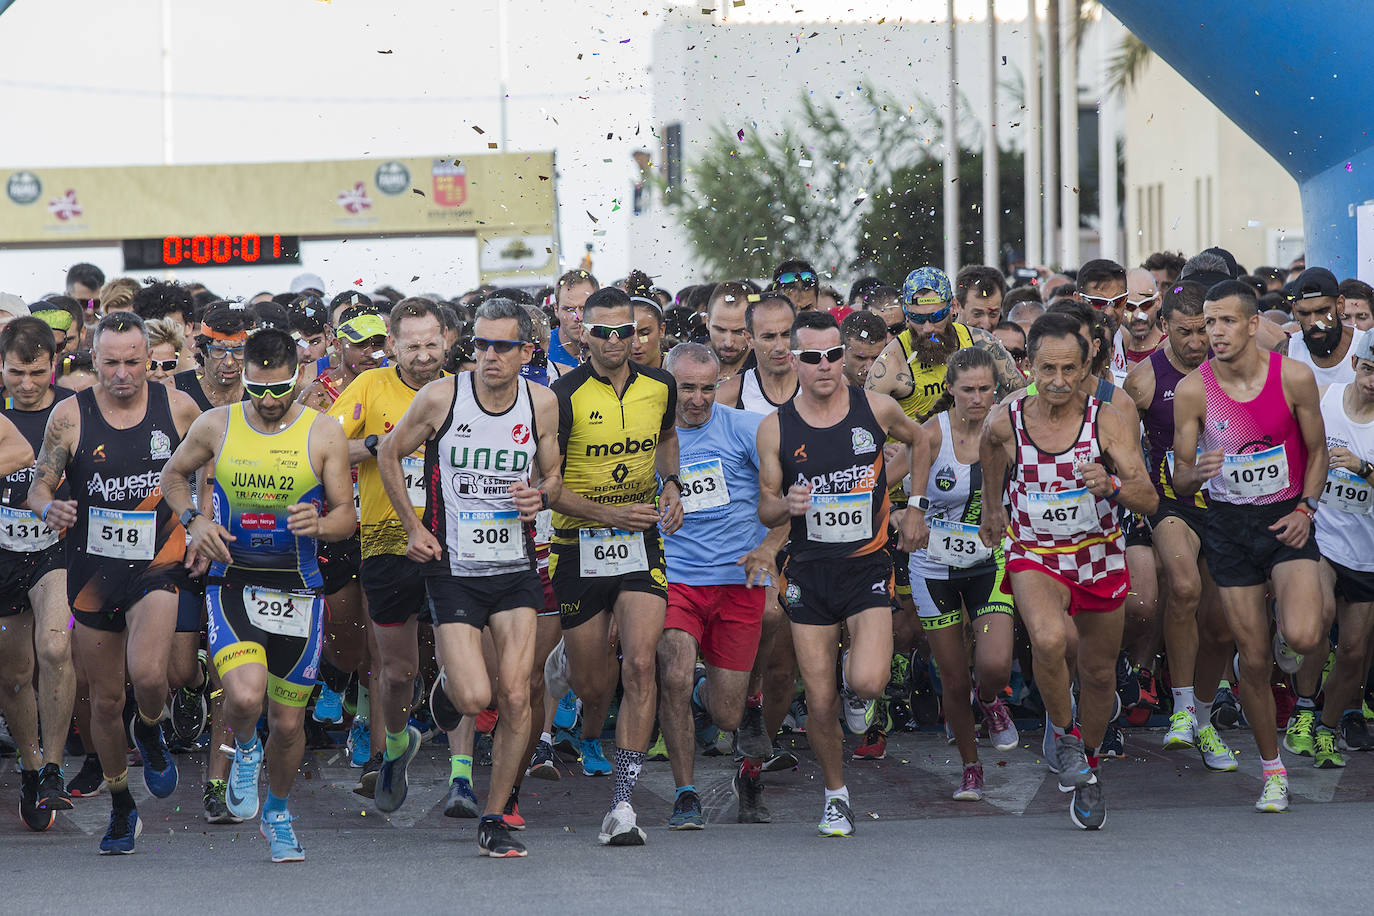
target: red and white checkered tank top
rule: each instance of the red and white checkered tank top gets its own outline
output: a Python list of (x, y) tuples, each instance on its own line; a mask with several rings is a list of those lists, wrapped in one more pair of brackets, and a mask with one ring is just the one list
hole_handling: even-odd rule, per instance
[(1097, 416), (1103, 402), (1089, 394), (1086, 399), (1084, 417), (1076, 440), (1062, 453), (1046, 453), (1030, 437), (1023, 418), (1024, 404), (1031, 396), (1010, 402), (1009, 412), (1016, 439), (1016, 459), (1009, 486), (1011, 508), (1009, 526), (1010, 544), (1006, 554), (1008, 561), (1019, 557), (1035, 562), (1069, 580), (1086, 584), (1125, 569), (1125, 546), (1113, 503), (1087, 491), (1075, 469), (1081, 464), (1103, 460), (1097, 437)]

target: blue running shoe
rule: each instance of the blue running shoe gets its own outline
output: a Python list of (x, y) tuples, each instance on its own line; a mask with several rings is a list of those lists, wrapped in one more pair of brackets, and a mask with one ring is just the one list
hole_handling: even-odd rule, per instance
[(481, 810), (481, 806), (468, 780), (461, 777), (454, 777), (451, 781), (444, 808), (444, 816), (454, 818), (477, 818)]
[(253, 745), (246, 749), (236, 746), (231, 753), (231, 766), (226, 788), (226, 805), (233, 815), (244, 820), (257, 816), (259, 809), (258, 779), (263, 757), (263, 747), (261, 742), (255, 735)]
[(346, 748), (350, 756), (350, 768), (364, 768), (371, 756), (370, 733), (367, 717), (355, 716), (351, 724), (346, 744)]
[(384, 758), (376, 782), (374, 792), (374, 801), (378, 810), (384, 813), (389, 813), (399, 809), (406, 799), (408, 788), (407, 772), (408, 766), (417, 753), (421, 742), (421, 737), (417, 729), (408, 726), (406, 731), (408, 742), (407, 747), (398, 758), (390, 760)]
[(149, 792), (157, 798), (167, 798), (175, 790), (178, 780), (178, 772), (160, 723), (148, 726), (136, 712), (130, 726), (130, 734), (144, 761), (144, 779)]
[(285, 810), (264, 811), (260, 823), (260, 833), (269, 842), (272, 862), (276, 863), (304, 861), (304, 852), (292, 826), (295, 817)]
[(142, 830), (142, 824), (135, 807), (125, 812), (111, 811), (109, 825), (100, 845), (100, 855), (132, 854), (135, 850), (135, 842)]
[(313, 710), (313, 718), (321, 724), (336, 725), (341, 723), (343, 718), (343, 695), (323, 685)]
[(611, 775), (612, 766), (605, 756), (600, 741), (593, 739), (583, 739), (580, 743), (580, 751), (584, 776), (590, 777)]
[(555, 727), (571, 730), (575, 724), (578, 716), (577, 700), (573, 692), (569, 691), (560, 698), (554, 720)]

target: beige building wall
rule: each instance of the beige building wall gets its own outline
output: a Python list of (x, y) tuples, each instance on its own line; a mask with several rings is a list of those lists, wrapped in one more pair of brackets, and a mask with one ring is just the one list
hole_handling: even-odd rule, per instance
[(1128, 263), (1135, 265), (1156, 250), (1181, 250), (1188, 256), (1214, 244), (1227, 248), (1245, 268), (1290, 261), (1302, 248), (1302, 218), (1297, 184), (1274, 160), (1166, 63), (1154, 56), (1127, 95), (1124, 130), (1126, 251)]

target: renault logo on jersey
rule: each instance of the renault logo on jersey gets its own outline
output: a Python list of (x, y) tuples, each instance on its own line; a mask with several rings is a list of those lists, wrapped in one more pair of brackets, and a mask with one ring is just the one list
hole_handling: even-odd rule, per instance
[(658, 438), (657, 433), (654, 436), (640, 440), (628, 438), (621, 442), (589, 444), (586, 448), (586, 457), (604, 457), (636, 454), (640, 452), (652, 450), (656, 445)]
[(612, 476), (613, 480), (618, 484), (623, 483), (628, 475), (628, 467), (624, 463), (620, 463), (613, 469)]

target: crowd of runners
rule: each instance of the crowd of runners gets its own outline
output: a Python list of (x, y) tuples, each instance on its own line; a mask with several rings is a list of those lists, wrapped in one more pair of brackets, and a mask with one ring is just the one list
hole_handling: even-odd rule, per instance
[[(0, 708), (20, 758), (19, 814), (32, 830), (47, 830), (59, 812), (108, 792), (111, 813), (100, 853), (133, 853), (143, 822), (129, 786), (132, 761), (153, 799), (167, 798), (186, 775), (185, 749), (205, 746), (204, 819), (216, 825), (256, 820), (276, 863), (305, 858), (289, 799), (306, 747), (343, 728), (360, 795), (385, 814), (408, 804), (408, 768), (425, 741), (446, 741), (451, 767), (444, 814), (477, 820), (481, 855), (524, 857), (519, 796), (524, 779), (558, 779), (569, 762), (609, 783), (601, 844), (643, 845), (645, 822), (686, 831), (706, 824), (692, 769), (697, 753), (734, 754), (738, 822), (768, 823), (767, 775), (799, 764), (782, 732), (801, 729), (823, 777), (818, 833), (846, 837), (856, 831), (845, 767), (884, 757), (891, 729), (942, 728), (964, 764), (953, 798), (977, 803), (987, 787), (978, 742), (1044, 760), (1083, 830), (1106, 823), (1108, 758), (1124, 754), (1124, 725), (1167, 716), (1163, 748), (1201, 757), (1189, 780), (1238, 769), (1223, 732), (1248, 723), (1264, 772), (1258, 811), (1288, 809), (1287, 766), (1345, 767), (1344, 752), (1374, 748), (1365, 696), (1374, 644), (1374, 289), (1316, 266), (1245, 270), (1215, 247), (1191, 257), (1160, 251), (1134, 270), (1104, 259), (1009, 284), (996, 267), (917, 268), (899, 282), (864, 276), (843, 296), (807, 261), (785, 260), (766, 284), (740, 279), (665, 292), (638, 270), (611, 286), (578, 269), (543, 290), (481, 288), (456, 298), (327, 290), (307, 273), (286, 293), (223, 298), (198, 284), (111, 279), (89, 264), (71, 268), (64, 294), (0, 300), (4, 400), (0, 415)], [(634, 788), (647, 759), (667, 758), (677, 787), (671, 811), (635, 809)], [(490, 765), (485, 800), (474, 793), (473, 766)], [(63, 752), (82, 754), (79, 771), (63, 774)], [(1017, 729), (1042, 719), (1039, 746)]]

